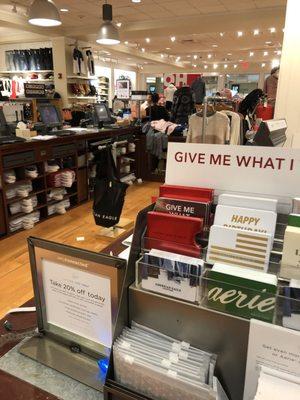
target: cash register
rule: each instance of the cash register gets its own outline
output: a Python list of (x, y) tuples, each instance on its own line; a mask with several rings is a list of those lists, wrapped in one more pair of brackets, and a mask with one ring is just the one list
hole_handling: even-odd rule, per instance
[(97, 103), (95, 104), (94, 105), (94, 125), (98, 125), (96, 126), (101, 129), (105, 128), (110, 129), (119, 129), (119, 125), (115, 125), (116, 119), (112, 117), (109, 109), (106, 103)]
[(65, 136), (74, 135), (74, 131), (63, 129), (63, 122), (60, 114), (57, 108), (53, 104), (47, 103), (38, 103), (38, 109), (40, 116), (41, 121), (46, 128), (45, 130), (45, 134), (50, 135), (61, 136)]
[(4, 114), (2, 109), (0, 107), (0, 145), (9, 144), (11, 144), (25, 142), (26, 140), (22, 138), (16, 136), (15, 134), (11, 133), (11, 131), (8, 125)]

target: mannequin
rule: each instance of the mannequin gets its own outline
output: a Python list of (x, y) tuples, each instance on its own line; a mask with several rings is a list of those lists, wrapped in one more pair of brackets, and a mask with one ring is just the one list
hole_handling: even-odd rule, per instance
[(205, 81), (203, 80), (201, 76), (198, 76), (193, 82), (191, 85), (192, 95), (193, 93), (193, 99), (195, 103), (199, 104), (203, 103), (204, 98), (206, 95)]
[(271, 75), (267, 78), (266, 79), (264, 85), (264, 92), (266, 93), (268, 100), (275, 103), (276, 99), (277, 90), (279, 74), (280, 67), (279, 66), (274, 68), (271, 71)]
[(174, 94), (175, 93), (177, 89), (173, 83), (170, 83), (166, 89), (165, 90), (166, 103), (166, 107), (168, 111), (171, 111), (173, 102)]

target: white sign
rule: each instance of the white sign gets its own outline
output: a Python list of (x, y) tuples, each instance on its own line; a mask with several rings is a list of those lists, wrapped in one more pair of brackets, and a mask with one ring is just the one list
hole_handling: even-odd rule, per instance
[(58, 327), (69, 331), (97, 343), (110, 347), (112, 343), (112, 323), (111, 300), (111, 284), (110, 279), (91, 273), (56, 263), (43, 258), (42, 269), (43, 283), (45, 298), (47, 317), (47, 322)]
[(245, 384), (243, 400), (253, 400), (255, 396), (256, 392), (259, 374), (259, 366), (265, 366), (282, 373), (286, 373), (300, 378), (300, 332), (291, 330), (256, 320), (251, 320), (250, 327)]
[(272, 197), (300, 197), (300, 149), (245, 146), (236, 146), (197, 144), (170, 143), (168, 149), (166, 180), (166, 184), (173, 185), (190, 186), (212, 188), (220, 191), (268, 195)]
[(116, 81), (116, 94), (118, 99), (129, 99), (130, 97), (130, 81), (127, 79), (121, 80), (121, 79)]

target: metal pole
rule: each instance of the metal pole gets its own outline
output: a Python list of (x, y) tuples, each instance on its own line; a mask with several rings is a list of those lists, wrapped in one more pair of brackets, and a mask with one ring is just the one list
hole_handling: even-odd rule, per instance
[(206, 127), (206, 122), (207, 110), (207, 106), (208, 98), (206, 95), (204, 98), (203, 104), (204, 103), (203, 113), (202, 130), (202, 143), (205, 143)]

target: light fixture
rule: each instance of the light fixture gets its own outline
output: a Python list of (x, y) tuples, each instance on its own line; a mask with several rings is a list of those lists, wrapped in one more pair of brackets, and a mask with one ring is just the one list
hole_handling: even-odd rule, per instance
[(271, 27), (270, 29), (270, 33), (275, 33), (276, 32), (276, 28), (275, 27)]
[(133, 4), (134, 3), (141, 3), (141, 0), (131, 0)]
[(268, 54), (268, 51), (264, 51), (263, 55), (266, 56), (268, 56), (269, 52)]
[(220, 36), (223, 37), (224, 36), (224, 32), (220, 32)]
[(226, 64), (224, 64), (224, 68), (227, 69), (228, 67), (228, 65)]
[(217, 48), (219, 46), (217, 44), (213, 44), (212, 47)]
[(161, 54), (160, 57), (163, 58), (164, 58), (164, 54)]
[(96, 41), (97, 43), (105, 45), (115, 45), (120, 43), (119, 33), (117, 28), (112, 22), (113, 17), (112, 12), (112, 5), (106, 3), (104, 4), (103, 5), (103, 22), (99, 30)]
[(166, 47), (166, 50), (171, 50), (171, 48), (170, 47)]
[(196, 60), (198, 57), (199, 56), (195, 55), (192, 57)]
[(213, 68), (216, 69), (218, 68), (218, 65), (217, 64), (213, 64)]
[(187, 58), (191, 58), (191, 55), (187, 55)]
[(238, 31), (237, 34), (238, 37), (242, 37), (243, 36), (243, 32), (242, 31)]
[(115, 24), (118, 26), (116, 27), (121, 27), (123, 25), (121, 24), (123, 23), (119, 22)]
[(239, 62), (243, 62), (244, 60), (243, 59), (239, 59)]
[(263, 63), (260, 65), (264, 68), (266, 65), (267, 64)]
[(237, 64), (234, 64), (234, 69), (236, 69), (237, 68)]
[(231, 56), (233, 54), (231, 53), (227, 53), (228, 56)]
[(272, 68), (272, 69), (279, 66), (280, 65), (280, 61), (277, 59), (273, 59), (271, 64)]
[(259, 29), (254, 29), (253, 33), (255, 36), (259, 35), (259, 31), (260, 33)]
[(60, 11), (63, 12), (69, 12), (69, 9), (65, 8), (61, 8)]
[(145, 39), (147, 43), (150, 43), (150, 38), (147, 38)]
[(212, 54), (208, 54), (208, 59), (211, 59), (212, 58)]
[(283, 28), (282, 30), (283, 34), (285, 32), (285, 28)]
[(253, 57), (254, 56), (254, 52), (251, 51), (249, 54), (250, 57)]
[(281, 55), (282, 54), (281, 50), (278, 50), (277, 53), (277, 55)]
[(127, 45), (130, 43), (127, 41), (125, 41), (124, 44)]
[(207, 69), (209, 67), (206, 65), (204, 65), (204, 69)]
[(145, 48), (141, 48), (141, 51), (144, 53), (145, 52)]
[(198, 66), (195, 64), (193, 64), (193, 67), (196, 68)]
[(273, 43), (270, 41), (266, 41), (265, 44), (267, 45), (271, 45)]
[(58, 26), (62, 24), (60, 16), (57, 8), (52, 0), (34, 0), (29, 9), (29, 13), (28, 22), (33, 25), (45, 27), (51, 27)]
[(176, 37), (174, 36), (173, 36), (170, 38), (172, 42), (175, 42), (176, 41)]

